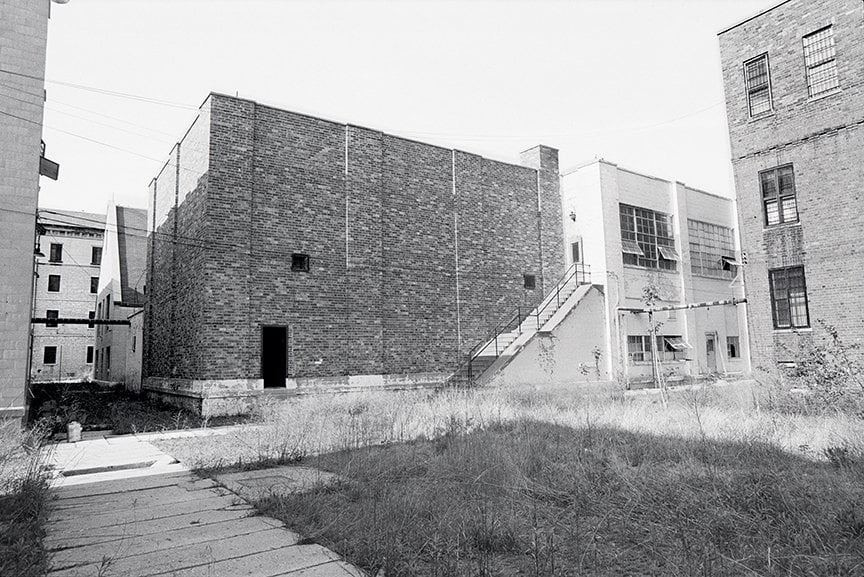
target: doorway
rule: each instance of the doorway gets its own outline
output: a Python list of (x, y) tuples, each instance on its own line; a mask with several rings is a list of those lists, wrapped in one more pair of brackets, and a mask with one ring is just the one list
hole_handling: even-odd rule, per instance
[(261, 362), (263, 379), (265, 388), (285, 388), (287, 361), (287, 327), (281, 326), (263, 326), (262, 331), (262, 355)]
[(706, 333), (705, 337), (706, 339), (706, 355), (707, 373), (717, 373), (716, 350), (716, 333)]

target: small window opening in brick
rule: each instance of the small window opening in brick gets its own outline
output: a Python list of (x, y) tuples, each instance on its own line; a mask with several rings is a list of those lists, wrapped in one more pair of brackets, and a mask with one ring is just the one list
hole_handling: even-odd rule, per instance
[(536, 287), (536, 280), (535, 275), (531, 274), (523, 274), (524, 288), (528, 290), (534, 290)]
[(293, 253), (291, 263), (291, 270), (297, 272), (309, 272), (310, 268), (310, 259), (309, 255), (300, 253)]

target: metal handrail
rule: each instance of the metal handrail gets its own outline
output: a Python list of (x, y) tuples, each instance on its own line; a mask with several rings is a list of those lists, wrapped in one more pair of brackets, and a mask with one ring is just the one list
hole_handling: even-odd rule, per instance
[[(500, 355), (498, 337), (510, 328), (515, 319), (518, 334), (522, 335), (522, 323), (533, 315), (530, 311), (522, 317), (522, 306), (517, 306), (513, 315), (513, 312), (487, 332), (485, 337), (467, 352), (468, 377), (469, 381), (473, 380), (473, 362), (480, 352), (494, 342), (496, 360)], [(582, 263), (573, 263), (556, 283), (554, 291), (555, 295), (556, 311), (561, 307), (560, 294), (561, 290), (574, 276), (581, 275), (581, 278), (577, 277), (577, 284), (588, 284), (590, 280), (590, 266)], [(540, 316), (553, 301), (552, 297), (553, 291), (550, 291), (538, 305), (533, 313), (537, 323), (537, 330), (540, 329)], [(457, 368), (457, 373), (464, 367), (465, 361)]]

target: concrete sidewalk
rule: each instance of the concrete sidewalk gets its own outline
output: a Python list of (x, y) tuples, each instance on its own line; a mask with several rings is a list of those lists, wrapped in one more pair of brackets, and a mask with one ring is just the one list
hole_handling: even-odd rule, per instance
[(45, 545), (51, 555), (50, 577), (168, 576), (185, 577), (275, 577), (285, 575), (313, 577), (363, 576), (362, 572), (319, 544), (300, 544), (300, 537), (272, 518), (260, 516), (240, 497), (214, 481), (197, 477), (151, 444), (133, 437), (117, 437), (56, 446), (52, 458), (56, 470), (55, 487), (56, 499), (51, 503)]

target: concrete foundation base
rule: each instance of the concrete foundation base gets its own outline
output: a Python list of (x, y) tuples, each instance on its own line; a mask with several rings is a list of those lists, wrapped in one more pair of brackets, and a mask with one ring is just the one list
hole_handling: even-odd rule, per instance
[(150, 398), (192, 411), (203, 416), (247, 415), (254, 409), (260, 396), (298, 396), (312, 394), (326, 394), (380, 390), (400, 390), (441, 387), (446, 383), (449, 373), (408, 373), (404, 374), (334, 376), (330, 377), (286, 378), (284, 387), (264, 388), (263, 379), (208, 379), (204, 380), (156, 377), (146, 377), (143, 382), (142, 391)]

